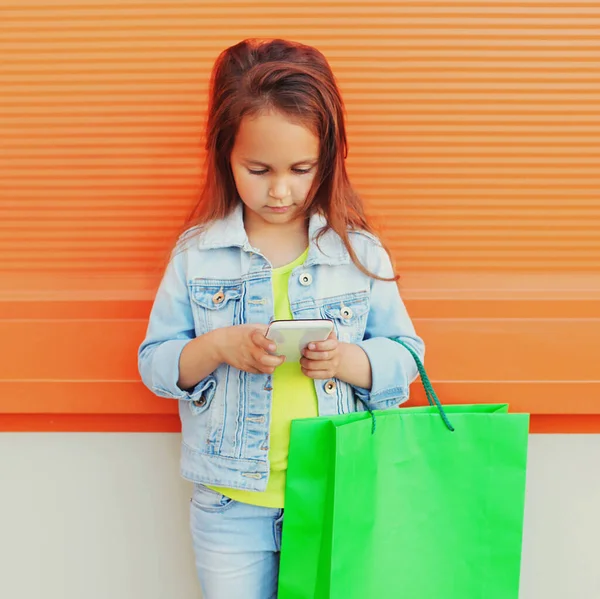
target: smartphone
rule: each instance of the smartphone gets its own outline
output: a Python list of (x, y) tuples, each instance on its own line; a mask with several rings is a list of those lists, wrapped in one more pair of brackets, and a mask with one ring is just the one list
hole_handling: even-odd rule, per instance
[(271, 340), (278, 346), (273, 354), (286, 357), (286, 362), (299, 362), (302, 356), (302, 352), (310, 342), (325, 341), (334, 329), (334, 325), (333, 321), (326, 319), (300, 319), (296, 320), (276, 320), (271, 323), (266, 334), (267, 339)]

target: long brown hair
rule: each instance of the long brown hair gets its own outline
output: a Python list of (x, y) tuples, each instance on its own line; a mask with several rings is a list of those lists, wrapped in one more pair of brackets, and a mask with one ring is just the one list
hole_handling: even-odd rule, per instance
[(319, 139), (319, 158), (316, 175), (305, 206), (307, 216), (319, 211), (325, 215), (327, 227), (320, 232), (319, 237), (331, 228), (341, 238), (354, 264), (368, 276), (384, 280), (397, 280), (397, 276), (387, 279), (374, 275), (361, 264), (350, 242), (349, 231), (356, 230), (375, 233), (366, 216), (362, 200), (351, 185), (346, 169), (347, 141), (344, 120), (344, 105), (332, 71), (324, 55), (313, 47), (285, 40), (276, 39), (271, 41), (245, 40), (224, 50), (216, 61), (212, 72), (206, 135), (206, 150), (205, 179), (200, 198), (190, 215), (187, 225), (202, 225), (228, 216), (240, 202), (230, 164), (230, 157), (241, 121), (245, 116), (254, 115), (270, 110), (276, 111), (310, 128)]

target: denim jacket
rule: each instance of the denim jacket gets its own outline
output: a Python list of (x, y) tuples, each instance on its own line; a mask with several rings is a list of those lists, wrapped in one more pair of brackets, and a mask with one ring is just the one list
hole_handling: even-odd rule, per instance
[[(261, 253), (250, 245), (244, 229), (241, 204), (229, 217), (200, 229), (191, 229), (182, 236), (172, 256), (156, 295), (149, 321), (146, 337), (139, 348), (138, 367), (144, 384), (158, 396), (178, 400), (182, 427), (181, 475), (192, 481), (232, 488), (261, 491), (266, 488), (269, 472), (268, 458), (272, 377), (265, 374), (250, 374), (223, 364), (191, 389), (184, 390), (177, 386), (180, 353), (189, 341), (216, 328), (249, 323), (267, 324), (273, 319), (272, 266)], [(309, 224), (310, 246), (306, 262), (291, 273), (289, 285), (290, 308), (294, 318), (327, 318), (333, 320), (339, 341), (358, 344), (367, 354), (372, 370), (372, 386), (369, 391), (338, 380), (314, 380), (320, 415), (342, 414), (366, 409), (387, 409), (408, 399), (410, 384), (418, 374), (413, 358), (407, 350), (388, 338), (401, 337), (423, 358), (424, 344), (416, 334), (395, 283), (376, 280), (362, 273), (353, 263), (339, 236), (330, 229), (316, 242), (316, 235), (325, 225), (325, 218), (318, 214), (311, 217)], [(384, 277), (392, 277), (393, 271), (389, 257), (376, 238), (365, 232), (351, 232), (351, 243), (360, 261), (369, 271)]]

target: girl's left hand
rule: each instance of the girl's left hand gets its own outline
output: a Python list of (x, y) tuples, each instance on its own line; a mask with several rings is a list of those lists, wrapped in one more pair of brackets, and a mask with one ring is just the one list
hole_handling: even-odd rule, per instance
[(334, 330), (325, 341), (310, 343), (307, 348), (303, 351), (303, 357), (300, 361), (302, 372), (309, 378), (320, 380), (335, 378), (338, 371), (341, 358), (341, 348), (342, 344), (338, 341)]

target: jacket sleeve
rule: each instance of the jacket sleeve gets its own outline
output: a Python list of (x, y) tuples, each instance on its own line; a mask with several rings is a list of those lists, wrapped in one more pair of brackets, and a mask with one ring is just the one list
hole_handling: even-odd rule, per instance
[(211, 399), (216, 387), (216, 379), (212, 374), (200, 381), (194, 388), (186, 390), (179, 388), (177, 384), (179, 376), (179, 359), (183, 349), (196, 336), (192, 309), (187, 284), (185, 268), (186, 252), (176, 250), (173, 254), (157, 291), (151, 312), (145, 338), (138, 350), (138, 367), (142, 380), (147, 387), (158, 396), (182, 400), (195, 401), (204, 395), (207, 400)]
[[(418, 377), (418, 370), (414, 359), (409, 351), (391, 339), (397, 337), (412, 347), (423, 362), (425, 350), (424, 342), (417, 334), (400, 295), (396, 282), (371, 279), (370, 308), (364, 338), (358, 345), (364, 350), (369, 359), (372, 372), (372, 386), (370, 390), (355, 387), (355, 391), (359, 399), (370, 409), (385, 409), (396, 406), (409, 398), (409, 385)], [(373, 245), (370, 251), (371, 258), (367, 265), (370, 271), (383, 277), (389, 278), (393, 276), (393, 268), (389, 257), (384, 248), (379, 245)]]

